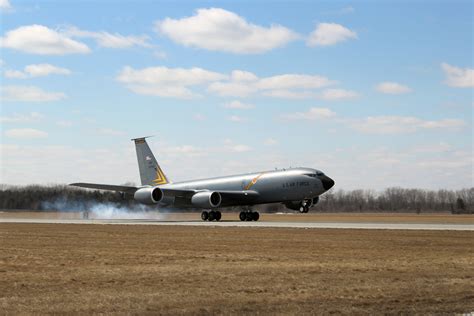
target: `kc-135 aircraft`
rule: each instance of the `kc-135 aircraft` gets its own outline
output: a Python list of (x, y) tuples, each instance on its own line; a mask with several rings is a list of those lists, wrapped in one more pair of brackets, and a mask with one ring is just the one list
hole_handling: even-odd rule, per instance
[(219, 221), (222, 215), (219, 209), (225, 207), (242, 206), (242, 210), (239, 215), (240, 221), (258, 221), (259, 213), (251, 209), (256, 205), (270, 203), (283, 203), (287, 208), (305, 213), (319, 201), (319, 196), (334, 186), (335, 182), (321, 171), (310, 168), (293, 168), (204, 179), (172, 183), (160, 167), (146, 141), (146, 137), (134, 139), (141, 181), (141, 186), (132, 186), (86, 183), (71, 183), (72, 186), (95, 189), (116, 191), (127, 196), (132, 196), (137, 201), (143, 204), (167, 207), (187, 207), (203, 209), (200, 217), (205, 221)]

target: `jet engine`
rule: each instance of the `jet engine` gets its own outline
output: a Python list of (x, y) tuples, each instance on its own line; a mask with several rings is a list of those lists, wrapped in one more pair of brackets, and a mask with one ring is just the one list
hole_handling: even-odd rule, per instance
[(145, 188), (142, 188), (137, 190), (134, 194), (134, 199), (139, 202), (143, 204), (147, 204), (150, 205), (159, 203), (163, 198), (163, 193), (161, 189), (157, 187), (149, 187)]
[(221, 196), (218, 192), (204, 191), (202, 192), (198, 192), (194, 194), (191, 198), (191, 203), (196, 206), (202, 208), (214, 208), (219, 207), (222, 201), (222, 197)]

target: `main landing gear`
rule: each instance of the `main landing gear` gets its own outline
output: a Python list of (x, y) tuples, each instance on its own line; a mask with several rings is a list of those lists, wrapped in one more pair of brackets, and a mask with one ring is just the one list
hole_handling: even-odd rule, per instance
[(258, 221), (259, 219), (259, 213), (255, 211), (247, 210), (249, 211), (241, 211), (239, 215), (240, 220), (243, 221)]
[(203, 211), (201, 214), (201, 219), (204, 221), (212, 221), (217, 220), (215, 221), (220, 221), (222, 215), (220, 211), (216, 211), (213, 210), (209, 211)]

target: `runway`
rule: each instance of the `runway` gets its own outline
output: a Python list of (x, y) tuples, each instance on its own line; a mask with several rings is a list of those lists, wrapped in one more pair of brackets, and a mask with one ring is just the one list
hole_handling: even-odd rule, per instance
[(383, 230), (425, 230), (474, 231), (474, 224), (451, 224), (429, 223), (381, 223), (359, 222), (293, 222), (284, 221), (280, 222), (266, 221), (251, 222), (231, 221), (210, 222), (198, 221), (179, 221), (144, 219), (40, 219), (18, 218), (0, 218), (0, 223), (21, 223), (44, 224), (83, 224), (106, 225), (146, 225), (169, 226), (189, 226), (212, 227), (243, 227), (266, 228), (289, 228), (312, 229), (360, 229)]

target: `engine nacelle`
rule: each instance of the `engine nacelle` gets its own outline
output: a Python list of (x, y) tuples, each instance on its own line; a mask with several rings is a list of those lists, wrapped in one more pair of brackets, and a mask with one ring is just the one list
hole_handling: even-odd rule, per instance
[(219, 207), (222, 201), (222, 197), (221, 196), (218, 192), (204, 191), (202, 192), (198, 192), (194, 194), (191, 198), (191, 203), (196, 206), (202, 208), (214, 208)]
[(134, 194), (134, 199), (139, 202), (143, 204), (147, 204), (150, 205), (159, 203), (163, 198), (163, 192), (160, 188), (156, 187), (149, 187), (145, 188), (142, 188), (137, 190)]

